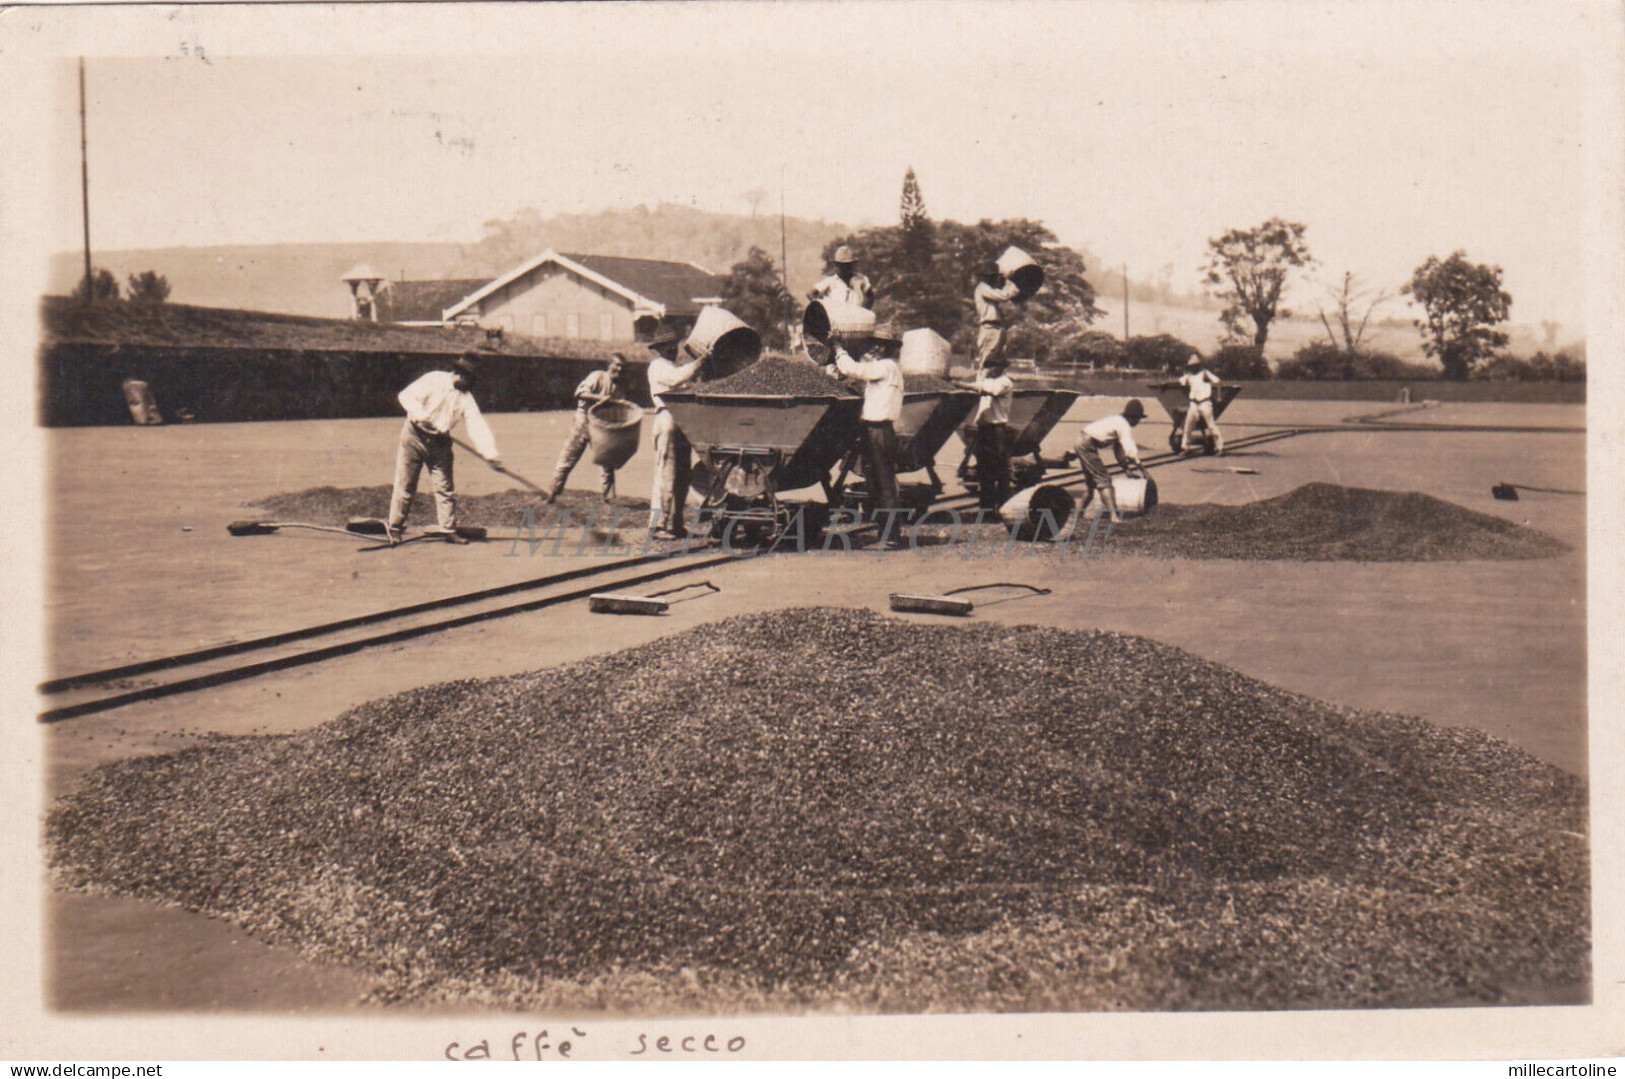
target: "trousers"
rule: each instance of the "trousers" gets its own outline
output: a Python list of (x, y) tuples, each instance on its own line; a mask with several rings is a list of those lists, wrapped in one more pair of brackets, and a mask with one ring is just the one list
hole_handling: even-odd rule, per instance
[(1191, 402), (1186, 410), (1182, 434), (1182, 447), (1189, 453), (1190, 442), (1198, 417), (1204, 421), (1213, 438), (1215, 451), (1222, 454), (1223, 450), (1223, 437), (1215, 421), (1211, 400), (1199, 402)]
[(1010, 432), (1008, 424), (979, 424), (975, 429), (973, 448), (977, 471), (979, 503), (981, 508), (997, 510), (1009, 499), (1012, 482), (1009, 452)]
[(449, 436), (432, 434), (408, 421), (403, 425), (397, 455), (393, 489), (387, 523), (391, 529), (398, 531), (404, 527), (423, 470), (426, 466), (431, 476), (438, 526), (448, 531), (456, 528), (456, 501), (453, 466), (453, 444)]
[(685, 517), (692, 462), (692, 446), (676, 424), (669, 410), (661, 409), (656, 413), (653, 425), (655, 472), (650, 501), (650, 529), (662, 529), (680, 535), (686, 532)]
[(871, 422), (865, 420), (862, 424), (863, 434), (860, 448), (863, 456), (865, 481), (869, 489), (872, 512), (879, 521), (878, 511), (901, 508), (896, 476), (897, 438), (893, 423), (889, 421)]
[[(585, 411), (577, 410), (574, 425), (557, 462), (551, 486), (551, 495), (555, 498), (562, 492), (570, 474), (590, 444), (590, 428)], [(615, 471), (601, 468), (601, 492), (606, 501), (615, 494)]]
[(977, 335), (975, 367), (978, 373), (988, 361), (997, 356), (1002, 356), (1007, 336), (1007, 329), (1002, 325), (984, 323), (979, 326)]

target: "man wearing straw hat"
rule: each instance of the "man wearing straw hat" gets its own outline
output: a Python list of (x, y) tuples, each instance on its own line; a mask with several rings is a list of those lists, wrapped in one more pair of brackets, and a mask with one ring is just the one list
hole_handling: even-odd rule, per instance
[(1120, 414), (1112, 415), (1085, 425), (1074, 452), (1085, 475), (1085, 482), (1091, 492), (1098, 491), (1113, 523), (1120, 523), (1123, 519), (1118, 509), (1112, 480), (1100, 454), (1101, 449), (1112, 447), (1119, 464), (1127, 475), (1143, 478), (1145, 474), (1131, 429), (1144, 418), (1144, 407), (1138, 399), (1129, 399)]
[(1184, 419), (1181, 445), (1186, 456), (1192, 453), (1191, 440), (1198, 415), (1203, 420), (1214, 442), (1215, 453), (1223, 456), (1223, 437), (1216, 423), (1213, 408), (1213, 396), (1220, 383), (1219, 378), (1204, 368), (1201, 356), (1193, 352), (1187, 361), (1186, 372), (1177, 380), (1188, 392), (1188, 405)]
[(973, 292), (973, 301), (978, 328), (975, 366), (978, 373), (993, 356), (1002, 356), (1007, 338), (1007, 328), (1003, 305), (1011, 301), (1022, 302), (1021, 290), (1015, 282), (1006, 280), (996, 261), (988, 260), (982, 264), (980, 279)]
[(400, 542), (422, 470), (426, 465), (432, 479), (438, 528), (448, 542), (460, 545), (468, 541), (456, 533), (456, 496), (454, 487), (452, 430), (463, 421), (476, 451), (494, 470), (503, 471), (495, 439), (472, 394), (477, 378), (476, 357), (466, 352), (452, 364), (452, 371), (433, 371), (421, 376), (397, 395), (406, 415), (399, 442), (386, 535), (392, 546)]
[[(610, 400), (624, 400), (626, 396), (623, 380), (626, 358), (621, 352), (614, 352), (606, 369), (592, 372), (577, 386), (574, 394), (577, 406), (571, 433), (559, 457), (546, 502), (553, 503), (562, 492), (569, 476), (590, 443), (589, 409), (595, 404)], [(615, 494), (615, 471), (604, 467), (601, 471), (601, 487), (603, 502), (611, 502)]]
[(856, 259), (851, 247), (841, 244), (834, 253), (835, 272), (820, 279), (808, 293), (809, 300), (844, 306), (872, 308), (874, 291), (868, 277), (856, 272)]
[(687, 386), (696, 378), (705, 356), (694, 357), (687, 363), (678, 363), (678, 333), (669, 327), (661, 327), (647, 345), (655, 355), (648, 368), (648, 379), (655, 415), (653, 423), (655, 471), (650, 503), (650, 537), (659, 540), (675, 540), (687, 535), (685, 518), (692, 460), (691, 445), (676, 424), (660, 395)]
[[(903, 377), (898, 362), (885, 354), (885, 344), (900, 337), (891, 327), (876, 329), (870, 313), (866, 326), (857, 326), (843, 333), (831, 335), (835, 366), (840, 375), (863, 382), (863, 402), (860, 417), (862, 429), (860, 447), (874, 520), (882, 523), (883, 532), (890, 532), (900, 505), (896, 476), (897, 440), (894, 423), (901, 417), (905, 389)], [(894, 548), (903, 546), (902, 536), (892, 533), (888, 537), (888, 545)]]
[(972, 422), (974, 434), (966, 456), (974, 455), (977, 474), (979, 504), (982, 509), (998, 510), (1009, 498), (1011, 485), (1009, 450), (1011, 439), (1009, 424), (1010, 407), (1014, 391), (1014, 382), (1006, 373), (1006, 359), (996, 353), (988, 359), (986, 365), (974, 380), (956, 384), (981, 394)]

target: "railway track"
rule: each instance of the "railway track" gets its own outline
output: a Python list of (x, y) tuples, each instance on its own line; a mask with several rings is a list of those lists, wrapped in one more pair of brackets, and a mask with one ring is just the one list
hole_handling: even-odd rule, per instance
[[(634, 557), (497, 587), (227, 644), (84, 673), (42, 683), (37, 691), (57, 702), (37, 715), (41, 723), (55, 723), (150, 700), (206, 689), (491, 620), (583, 600), (594, 593), (621, 590), (751, 557), (751, 552), (715, 553), (715, 547)], [(512, 603), (515, 594), (543, 593)], [(156, 683), (146, 679), (151, 675), (172, 676)], [(318, 641), (325, 642), (310, 648), (304, 644)]]

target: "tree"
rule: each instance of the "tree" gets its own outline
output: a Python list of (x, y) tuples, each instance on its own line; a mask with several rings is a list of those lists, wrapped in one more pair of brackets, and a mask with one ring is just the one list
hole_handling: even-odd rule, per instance
[(1216, 376), (1229, 380), (1250, 379), (1254, 380), (1269, 379), (1272, 372), (1259, 346), (1245, 343), (1229, 343), (1221, 346), (1211, 357), (1208, 365)]
[(949, 220), (935, 223), (935, 254), (924, 271), (911, 270), (902, 226), (869, 229), (829, 241), (823, 252), (826, 262), (841, 243), (851, 246), (861, 269), (876, 285), (878, 317), (896, 322), (904, 330), (927, 326), (950, 340), (960, 353), (970, 350), (975, 334), (972, 293), (980, 263), (996, 258), (1010, 245), (1026, 251), (1045, 271), (1045, 286), (1020, 308), (1021, 315), (1012, 326), (1007, 353), (1041, 361), (1066, 355), (1066, 342), (1101, 315), (1080, 253), (1057, 242), (1053, 233), (1040, 222), (1020, 218), (967, 225)]
[(1189, 357), (1198, 350), (1183, 340), (1167, 333), (1151, 336), (1134, 335), (1128, 342), (1127, 352), (1130, 363), (1136, 369), (1182, 373)]
[(927, 213), (914, 171), (910, 165), (905, 175), (900, 204), (900, 224), (904, 259), (909, 269), (917, 273), (928, 271), (935, 252), (935, 227)]
[[(106, 268), (96, 268), (93, 272), (90, 282), (89, 302), (112, 302), (120, 299), (120, 289), (116, 277)], [(72, 299), (79, 302), (86, 302), (86, 281), (81, 279), (72, 293)]]
[(765, 345), (770, 348), (783, 349), (789, 346), (787, 327), (796, 312), (796, 304), (785, 288), (776, 266), (769, 255), (759, 247), (752, 247), (744, 260), (735, 264), (724, 279), (720, 292), (724, 307), (760, 333)]
[(139, 303), (160, 304), (166, 301), (170, 295), (171, 288), (166, 278), (152, 270), (147, 270), (138, 275), (129, 275), (127, 282), (127, 296), (131, 301)]
[[(1362, 287), (1351, 272), (1346, 271), (1339, 287), (1327, 289), (1342, 337), (1341, 348), (1351, 362), (1360, 354), (1363, 336), (1371, 315), (1377, 306), (1390, 298), (1388, 293), (1380, 291), (1373, 292)], [(1318, 313), (1334, 345), (1338, 343), (1338, 335), (1323, 309)], [(1358, 310), (1363, 306), (1363, 314)]]
[(1210, 251), (1204, 278), (1214, 295), (1227, 304), (1219, 317), (1232, 338), (1247, 338), (1246, 323), (1251, 322), (1251, 342), (1262, 353), (1272, 321), (1291, 312), (1279, 306), (1290, 271), (1314, 263), (1304, 239), (1305, 225), (1273, 218), (1252, 229), (1232, 229), (1220, 237), (1208, 241)]
[(1440, 361), (1446, 378), (1465, 381), (1475, 366), (1483, 362), (1508, 343), (1508, 335), (1492, 327), (1508, 319), (1512, 297), (1501, 288), (1502, 272), (1501, 267), (1470, 263), (1460, 249), (1443, 261), (1431, 255), (1403, 289), (1423, 307), (1425, 317), (1414, 322), (1422, 332), (1424, 352)]

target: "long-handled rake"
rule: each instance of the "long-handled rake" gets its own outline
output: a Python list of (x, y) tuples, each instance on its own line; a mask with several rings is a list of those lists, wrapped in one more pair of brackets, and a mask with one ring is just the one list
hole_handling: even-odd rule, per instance
[(1518, 490), (1533, 492), (1580, 496), (1584, 496), (1585, 492), (1581, 490), (1558, 489), (1503, 482), (1492, 487), (1492, 496), (1497, 500), (1519, 501)]
[(1000, 582), (954, 589), (940, 595), (930, 595), (894, 593), (889, 596), (890, 609), (896, 612), (967, 616), (973, 612), (974, 604), (968, 600), (952, 598), (962, 593), (979, 590), (997, 588), (1024, 588), (1034, 595), (1048, 595), (1052, 590), (1018, 583)]
[(358, 534), (356, 529), (302, 522), (272, 521), (274, 522), (240, 520), (231, 522), (226, 526), (229, 533), (236, 536), (271, 535), (282, 529), (302, 529), (351, 536)]
[(613, 593), (602, 593), (589, 595), (589, 611), (593, 613), (619, 614), (664, 615), (672, 604), (699, 598), (703, 596), (693, 596), (680, 600), (669, 600), (660, 598), (692, 588), (706, 588), (705, 596), (722, 591), (708, 581), (680, 586), (642, 596)]

